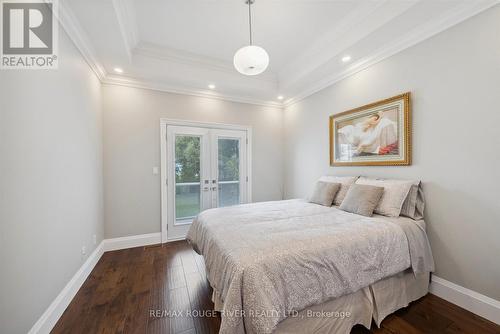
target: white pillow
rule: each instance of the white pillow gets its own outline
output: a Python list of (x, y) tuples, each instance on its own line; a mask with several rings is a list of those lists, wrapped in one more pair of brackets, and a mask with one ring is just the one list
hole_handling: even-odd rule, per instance
[(320, 181), (334, 183), (338, 183), (341, 185), (339, 190), (336, 195), (333, 202), (334, 205), (339, 206), (342, 202), (349, 188), (358, 178), (358, 176), (323, 176), (318, 180)]
[(362, 184), (383, 187), (384, 191), (380, 200), (374, 211), (376, 213), (391, 217), (396, 217), (400, 216), (401, 211), (403, 204), (409, 193), (411, 188), (415, 183), (415, 181), (405, 180), (383, 179), (373, 179), (364, 177), (360, 177), (356, 182), (356, 184)]

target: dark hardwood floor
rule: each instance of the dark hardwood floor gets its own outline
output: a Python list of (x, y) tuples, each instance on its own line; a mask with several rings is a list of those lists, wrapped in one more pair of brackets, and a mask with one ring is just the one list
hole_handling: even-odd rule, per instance
[[(184, 334), (217, 333), (220, 325), (220, 319), (217, 313), (212, 312), (211, 289), (206, 280), (203, 258), (195, 253), (186, 242), (176, 242), (163, 245), (135, 248), (105, 253), (79, 291), (54, 328), (52, 333), (180, 333)], [(421, 333), (500, 333), (500, 327), (465, 310), (430, 294), (420, 300), (386, 318), (378, 330), (374, 325), (370, 331), (361, 326), (354, 327), (352, 333), (414, 334)], [(203, 317), (187, 316), (187, 310), (207, 311)], [(168, 310), (183, 311), (176, 314), (167, 314)]]

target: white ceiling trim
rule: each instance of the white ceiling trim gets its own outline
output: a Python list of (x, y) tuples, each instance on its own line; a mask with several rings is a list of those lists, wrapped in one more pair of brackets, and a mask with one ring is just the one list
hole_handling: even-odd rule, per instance
[(203, 90), (198, 90), (190, 88), (181, 88), (177, 86), (171, 86), (158, 82), (153, 82), (149, 80), (140, 80), (121, 76), (109, 75), (102, 80), (103, 84), (115, 85), (152, 90), (171, 93), (194, 96), (219, 100), (250, 104), (276, 108), (282, 108), (283, 104), (279, 102), (269, 101), (265, 101), (219, 93), (219, 92)]
[(85, 60), (101, 82), (106, 75), (105, 67), (98, 61), (96, 53), (85, 32), (81, 27), (73, 12), (64, 1), (59, 1), (59, 12), (56, 12), (55, 15), (61, 25), (82, 55)]
[(429, 38), (479, 13), (500, 3), (500, 0), (490, 0), (490, 1), (478, 3), (470, 2), (465, 3), (450, 14), (435, 21), (430, 24), (418, 29), (415, 29), (399, 39), (387, 45), (378, 51), (362, 59), (348, 67), (345, 71), (328, 76), (321, 80), (315, 85), (306, 89), (285, 101), (284, 104), (285, 108), (290, 106), (332, 85), (373, 65)]
[(165, 84), (116, 76), (108, 74), (102, 64), (98, 61), (95, 50), (92, 45), (86, 33), (81, 27), (72, 10), (64, 1), (60, 1), (59, 12), (55, 14), (56, 18), (66, 32), (98, 79), (104, 84), (118, 85), (167, 92), (171, 93), (188, 95), (220, 100), (265, 106), (267, 107), (282, 108), (283, 104), (281, 102), (265, 101), (230, 95), (204, 91), (193, 88), (185, 88), (173, 87)]
[[(206, 69), (224, 72), (242, 77), (235, 69), (232, 63), (218, 59), (180, 50), (156, 45), (151, 43), (140, 42), (133, 51), (133, 55), (140, 55), (145, 57), (154, 58), (165, 61), (184, 64), (195, 67), (200, 67)], [(277, 81), (277, 75), (271, 71), (267, 71), (259, 76), (251, 77), (246, 77), (247, 80), (271, 82), (276, 85)]]
[[(294, 82), (298, 81), (318, 67), (336, 56), (341, 52), (368, 34), (372, 32), (371, 28), (361, 23), (371, 15), (387, 1), (364, 1), (351, 13), (345, 17), (329, 31), (324, 33), (314, 44), (307, 48), (281, 70), (279, 74), (283, 84), (283, 88), (285, 88)], [(353, 29), (358, 32), (357, 38), (352, 38), (345, 40), (344, 36)], [(341, 46), (339, 40), (344, 40)], [(381, 24), (386, 21), (385, 19)]]
[(129, 0), (113, 0), (112, 2), (119, 26), (120, 31), (127, 54), (129, 62), (132, 62), (132, 50), (136, 47), (139, 42), (139, 34), (136, 21), (133, 5)]
[[(156, 45), (152, 43), (144, 42), (140, 41), (135, 11), (133, 7), (133, 3), (129, 0), (113, 0), (113, 8), (119, 24), (120, 30), (130, 63), (132, 63), (134, 55), (139, 55), (144, 57), (153, 58), (169, 62), (180, 63), (191, 66), (196, 67), (223, 72), (235, 75), (240, 75), (235, 70), (232, 62), (222, 60), (173, 48)], [(265, 81), (277, 84), (277, 74), (268, 70), (257, 77), (252, 77), (247, 79), (254, 81)]]
[[(416, 44), (437, 34), (495, 5), (500, 4), (500, 0), (491, 0), (480, 2), (467, 2), (446, 16), (419, 29), (414, 30), (397, 40), (374, 53), (354, 63), (344, 71), (327, 76), (316, 84), (287, 99), (284, 103), (249, 98), (242, 96), (236, 96), (208, 91), (203, 91), (198, 88), (174, 86), (156, 82), (109, 75), (97, 58), (96, 53), (89, 39), (70, 8), (64, 1), (60, 1), (59, 12), (55, 14), (64, 29), (91, 68), (102, 83), (133, 87), (208, 98), (273, 107), (288, 107), (325, 88), (334, 84)], [(130, 46), (135, 45), (139, 46), (130, 48), (132, 54), (139, 53), (155, 57), (164, 57), (170, 60), (198, 66), (206, 66), (206, 59), (198, 55), (188, 55), (183, 51), (158, 49), (143, 47), (133, 36), (138, 36), (128, 28), (129, 24), (124, 24), (122, 33), (124, 40), (128, 40)], [(122, 4), (114, 5), (121, 1), (113, 0), (114, 8), (121, 13), (125, 23), (131, 17), (125, 14), (129, 9), (117, 9)], [(209, 61), (209, 65), (219, 69), (221, 60), (216, 60), (215, 62)], [(264, 81), (276, 82), (270, 77), (276, 77), (276, 73), (270, 73)], [(227, 63), (221, 67), (228, 69)], [(231, 66), (229, 71), (234, 72)]]
[[(295, 84), (300, 84), (302, 80), (322, 66), (335, 59), (340, 62), (344, 52), (352, 46), (388, 22), (404, 13), (420, 1), (418, 0), (412, 0), (410, 1), (393, 2), (385, 1), (378, 2), (372, 1), (366, 1), (361, 4), (353, 14), (347, 17), (333, 30), (323, 36), (298, 59), (298, 62), (293, 62), (291, 68), (298, 68), (294, 71), (288, 70), (279, 76), (283, 81), (283, 87), (285, 90), (289, 87)], [(382, 11), (382, 13), (376, 11), (383, 7), (390, 10)], [(285, 73), (291, 73), (286, 76)]]

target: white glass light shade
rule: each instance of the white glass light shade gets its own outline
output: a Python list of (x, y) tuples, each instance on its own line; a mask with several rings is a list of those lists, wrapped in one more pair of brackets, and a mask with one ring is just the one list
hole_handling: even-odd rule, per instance
[(269, 57), (266, 51), (261, 47), (253, 45), (249, 45), (241, 48), (235, 53), (233, 61), (235, 68), (241, 73), (245, 75), (256, 75), (261, 73), (265, 71), (268, 66), (269, 62)]

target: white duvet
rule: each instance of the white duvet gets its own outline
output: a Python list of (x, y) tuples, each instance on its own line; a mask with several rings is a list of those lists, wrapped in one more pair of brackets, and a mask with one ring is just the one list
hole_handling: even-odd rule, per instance
[(280, 201), (257, 203), (204, 211), (194, 221), (188, 233), (188, 239), (198, 253), (204, 256), (209, 280), (223, 302), (222, 319), (220, 333), (271, 333), (280, 321), (300, 310), (358, 290), (375, 282), (411, 267), (416, 271), (433, 271), (433, 263), (426, 235), (422, 227), (410, 220), (391, 220), (378, 217), (365, 217), (345, 212), (333, 207), (326, 207), (309, 203), (303, 200)]

